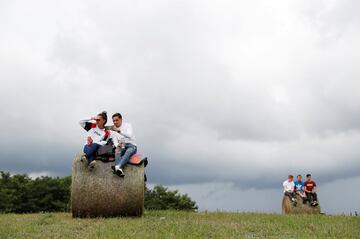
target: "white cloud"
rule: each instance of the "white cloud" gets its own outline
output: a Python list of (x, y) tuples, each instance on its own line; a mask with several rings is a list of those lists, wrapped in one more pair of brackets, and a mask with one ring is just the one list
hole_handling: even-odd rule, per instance
[(4, 149), (0, 154), (1, 169), (13, 171), (51, 171), (58, 175), (69, 175), (73, 156), (81, 150), (84, 134), (75, 122), (80, 118), (106, 109), (110, 114), (119, 111), (134, 125), (141, 151), (150, 157), (149, 177), (154, 183), (177, 184), (216, 182), (229, 182), (245, 190), (256, 190), (275, 187), (277, 181), (289, 172), (312, 172), (324, 180), (332, 181), (358, 176), (360, 124), (359, 67), (359, 17), (356, 11), (359, 2), (350, 0), (314, 1), (270, 1), (261, 0), (248, 2), (230, 1), (159, 1), (111, 1), (106, 3), (82, 1), (49, 1), (0, 3), (0, 96), (2, 117), (0, 123), (3, 127), (0, 142)]
[(43, 172), (31, 172), (27, 175), (31, 178), (34, 179), (45, 176), (50, 176), (48, 177), (54, 176), (54, 174), (50, 172), (46, 171), (41, 171)]

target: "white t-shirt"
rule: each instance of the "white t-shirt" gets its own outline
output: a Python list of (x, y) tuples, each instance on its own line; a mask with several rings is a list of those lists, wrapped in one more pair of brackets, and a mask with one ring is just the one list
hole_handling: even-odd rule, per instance
[(130, 123), (123, 122), (119, 129), (114, 124), (110, 129), (117, 132), (122, 136), (124, 137), (125, 144), (126, 143), (130, 143), (136, 146), (134, 133), (132, 127)]
[(293, 181), (290, 182), (287, 180), (283, 182), (284, 192), (284, 193), (287, 192), (293, 192), (295, 185)]

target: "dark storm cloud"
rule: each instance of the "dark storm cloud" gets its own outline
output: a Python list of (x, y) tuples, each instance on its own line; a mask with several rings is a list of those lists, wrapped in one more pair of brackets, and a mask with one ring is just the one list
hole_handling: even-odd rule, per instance
[(358, 176), (360, 131), (359, 58), (359, 17), (356, 11), (358, 1), (315, 1), (311, 2), (263, 1), (241, 2), (237, 1), (166, 1), (112, 2), (104, 4), (93, 2), (58, 2), (44, 1), (37, 4), (22, 2), (9, 3), (0, 8), (0, 70), (1, 130), (0, 169), (15, 172), (49, 172), (53, 175), (67, 175), (71, 173), (71, 162), (75, 154), (81, 152), (85, 132), (76, 124), (79, 119), (106, 110), (111, 114), (120, 111), (134, 127), (140, 150), (150, 158), (148, 173), (150, 182), (170, 185), (207, 183), (212, 182), (231, 183), (233, 187), (243, 190), (276, 188), (286, 175), (311, 172), (322, 182), (339, 180)]

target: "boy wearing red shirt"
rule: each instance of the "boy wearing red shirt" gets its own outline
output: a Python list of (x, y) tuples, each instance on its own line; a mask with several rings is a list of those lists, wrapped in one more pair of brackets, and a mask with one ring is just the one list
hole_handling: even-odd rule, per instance
[(312, 180), (311, 174), (307, 174), (306, 176), (306, 180), (304, 184), (304, 190), (306, 194), (308, 200), (312, 206), (316, 206), (318, 205), (317, 198), (316, 187), (317, 187), (316, 183)]

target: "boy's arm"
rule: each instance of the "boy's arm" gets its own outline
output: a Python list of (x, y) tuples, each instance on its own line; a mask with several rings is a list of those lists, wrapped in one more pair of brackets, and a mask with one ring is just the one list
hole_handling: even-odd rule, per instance
[(111, 138), (113, 142), (115, 147), (117, 147), (119, 145), (119, 141), (124, 138), (122, 135), (114, 131), (110, 130), (110, 138)]
[(123, 131), (122, 130), (120, 134), (124, 136), (124, 137), (131, 138), (133, 137), (133, 130), (131, 124), (128, 123)]

